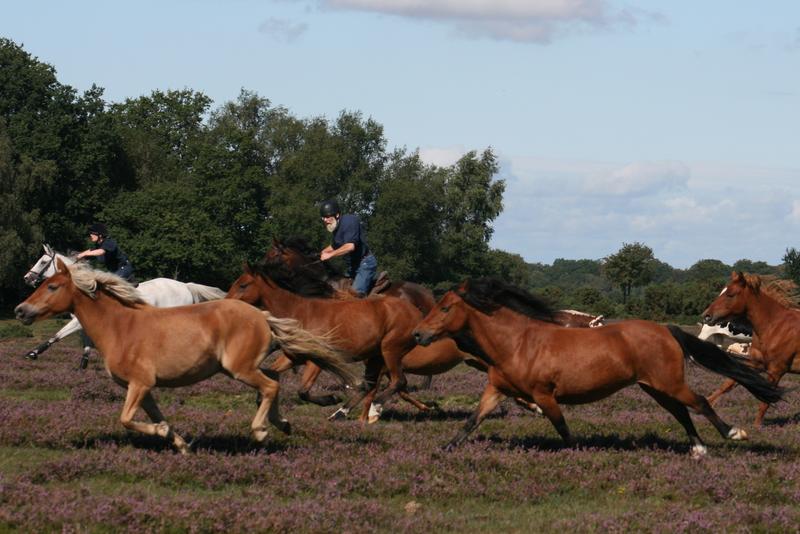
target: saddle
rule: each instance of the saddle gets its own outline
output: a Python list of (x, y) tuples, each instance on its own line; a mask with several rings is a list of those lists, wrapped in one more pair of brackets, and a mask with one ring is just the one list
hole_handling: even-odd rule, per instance
[[(390, 287), (392, 282), (387, 271), (381, 271), (377, 276), (375, 282), (368, 295), (369, 296), (377, 295), (385, 291)], [(344, 291), (352, 291), (352, 285), (353, 279), (349, 278), (342, 278), (337, 285), (337, 289)]]

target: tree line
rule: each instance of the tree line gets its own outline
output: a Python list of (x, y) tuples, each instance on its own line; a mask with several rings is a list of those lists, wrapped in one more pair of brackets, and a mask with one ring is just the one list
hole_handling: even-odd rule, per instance
[[(104, 222), (132, 259), (140, 279), (162, 276), (226, 287), (238, 274), (243, 260), (258, 260), (276, 237), (302, 236), (320, 249), (329, 239), (318, 217), (318, 202), (336, 196), (345, 211), (361, 215), (382, 268), (395, 278), (416, 281), (442, 289), (469, 276), (495, 275), (548, 296), (555, 305), (622, 314), (650, 313), (668, 318), (695, 309), (688, 301), (701, 298), (692, 283), (718, 288), (732, 266), (696, 264), (686, 273), (649, 258), (644, 279), (628, 272), (636, 255), (610, 256), (601, 260), (557, 260), (552, 266), (526, 263), (520, 256), (489, 247), (493, 222), (501, 212), (505, 183), (497, 178), (498, 160), (491, 147), (468, 152), (450, 167), (425, 164), (416, 151), (389, 147), (380, 123), (355, 111), (343, 111), (335, 118), (300, 118), (252, 91), (242, 90), (236, 99), (217, 106), (203, 93), (192, 89), (160, 91), (118, 102), (107, 102), (97, 85), (82, 93), (58, 81), (54, 67), (38, 60), (13, 41), (0, 37), (0, 310), (8, 310), (27, 293), (21, 277), (48, 242), (60, 251), (86, 248), (86, 226), (95, 220)], [(800, 261), (793, 249), (787, 251), (786, 266), (772, 267), (742, 260), (747, 271), (798, 274)]]

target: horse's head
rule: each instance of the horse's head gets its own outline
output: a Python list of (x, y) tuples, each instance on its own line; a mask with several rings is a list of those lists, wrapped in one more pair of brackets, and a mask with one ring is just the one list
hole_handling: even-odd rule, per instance
[(750, 281), (742, 272), (733, 272), (729, 282), (714, 301), (705, 310), (702, 315), (704, 323), (710, 325), (727, 323), (729, 320), (745, 317), (747, 310), (747, 301), (751, 294), (759, 291), (759, 281)]
[(38, 320), (71, 310), (73, 305), (74, 287), (71, 278), (71, 274), (66, 265), (61, 259), (56, 258), (55, 273), (36, 289), (33, 294), (15, 308), (15, 316), (26, 325)]
[(36, 287), (43, 280), (55, 274), (55, 265), (56, 253), (48, 244), (43, 244), (44, 253), (23, 277), (25, 283), (32, 287)]
[(259, 277), (248, 263), (245, 262), (243, 266), (243, 274), (234, 281), (226, 295), (225, 298), (242, 300), (252, 305), (258, 305), (261, 299)]
[(413, 336), (417, 343), (424, 346), (430, 345), (435, 340), (443, 336), (456, 334), (466, 326), (468, 315), (467, 304), (456, 289), (446, 293), (422, 321), (414, 329)]

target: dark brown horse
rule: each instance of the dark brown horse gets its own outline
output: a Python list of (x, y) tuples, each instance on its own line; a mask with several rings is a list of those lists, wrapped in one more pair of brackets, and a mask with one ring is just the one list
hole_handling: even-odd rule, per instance
[[(275, 426), (287, 433), (291, 427), (279, 414), (278, 398), (279, 383), (262, 372), (259, 367), (274, 340), (287, 352), (300, 359), (311, 359), (349, 383), (354, 383), (354, 377), (344, 364), (342, 353), (331, 346), (324, 336), (313, 335), (300, 328), (297, 321), (276, 318), (245, 303), (228, 300), (220, 300), (180, 307), (158, 308), (146, 304), (136, 289), (119, 277), (78, 264), (67, 268), (59, 258), (56, 274), (49, 278), (27, 299), (15, 308), (17, 318), (27, 324), (64, 312), (73, 312), (97, 346), (114, 381), (128, 390), (120, 421), (130, 430), (167, 438), (182, 453), (187, 453), (190, 447), (166, 422), (151, 394), (153, 387), (177, 387), (194, 384), (221, 372), (258, 390), (262, 399), (251, 426), (255, 441), (262, 442), (267, 436), (266, 417)], [(140, 405), (153, 423), (137, 422), (133, 418)]]
[(740, 364), (714, 345), (704, 342), (674, 326), (665, 327), (648, 321), (632, 320), (592, 329), (568, 329), (551, 322), (552, 312), (540, 300), (526, 292), (497, 280), (483, 279), (465, 283), (445, 295), (430, 314), (416, 327), (415, 336), (422, 345), (443, 336), (467, 330), (484, 350), (489, 372), (489, 381), (476, 411), (459, 434), (449, 443), (448, 448), (456, 447), (507, 396), (519, 396), (538, 405), (567, 444), (572, 438), (558, 403), (577, 404), (599, 400), (626, 386), (637, 384), (680, 422), (690, 438), (692, 455), (698, 457), (706, 454), (706, 448), (696, 431), (687, 408), (704, 415), (726, 439), (740, 440), (746, 438), (746, 433), (723, 422), (703, 397), (693, 392), (684, 381), (684, 360), (691, 359), (713, 371), (736, 379), (762, 401), (775, 402), (780, 399), (780, 391), (748, 367)]
[[(748, 356), (749, 365), (766, 372), (770, 383), (777, 385), (785, 373), (800, 373), (800, 310), (798, 306), (797, 286), (792, 281), (766, 278), (753, 274), (734, 272), (725, 288), (703, 313), (705, 324), (718, 324), (733, 320), (745, 319), (753, 328), (753, 340)], [(716, 402), (720, 396), (734, 387), (736, 382), (727, 381), (708, 398), (711, 403)], [(761, 402), (755, 421), (756, 426), (761, 426), (768, 404)]]
[[(328, 285), (312, 279), (302, 279), (303, 286), (292, 285), (290, 277), (274, 274), (279, 268), (269, 265), (256, 268), (245, 265), (245, 271), (232, 285), (227, 296), (260, 306), (277, 316), (297, 319), (304, 327), (314, 332), (334, 332), (337, 347), (366, 363), (364, 389), (360, 395), (354, 396), (331, 417), (346, 415), (352, 407), (369, 394), (371, 399), (382, 372), (388, 372), (390, 379), (388, 388), (376, 396), (369, 417), (364, 409), (361, 420), (377, 421), (383, 404), (397, 391), (403, 396), (406, 383), (405, 371), (432, 374), (443, 372), (464, 361), (474, 359), (469, 355), (461, 352), (452, 339), (443, 340), (430, 347), (417, 347), (411, 332), (423, 315), (408, 300), (390, 296), (342, 300), (307, 296), (331, 291)], [(293, 367), (296, 363), (282, 354), (270, 369), (280, 373)], [(483, 367), (483, 363), (475, 361), (474, 366)], [(419, 405), (420, 409), (427, 409), (426, 405)]]

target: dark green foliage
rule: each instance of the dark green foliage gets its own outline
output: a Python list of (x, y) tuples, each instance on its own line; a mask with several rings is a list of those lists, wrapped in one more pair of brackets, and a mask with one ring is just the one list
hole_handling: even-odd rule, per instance
[(616, 253), (603, 259), (603, 271), (606, 277), (621, 288), (623, 293), (623, 303), (627, 301), (631, 294), (632, 288), (645, 285), (652, 279), (655, 269), (655, 260), (652, 249), (641, 243), (636, 242), (631, 244), (624, 243), (621, 249)]
[(33, 334), (30, 328), (22, 325), (16, 322), (0, 322), (0, 339), (25, 337), (23, 338), (33, 337)]
[(800, 286), (800, 251), (792, 247), (787, 249), (785, 254), (782, 259), (784, 263), (783, 265), (785, 277), (792, 280)]

